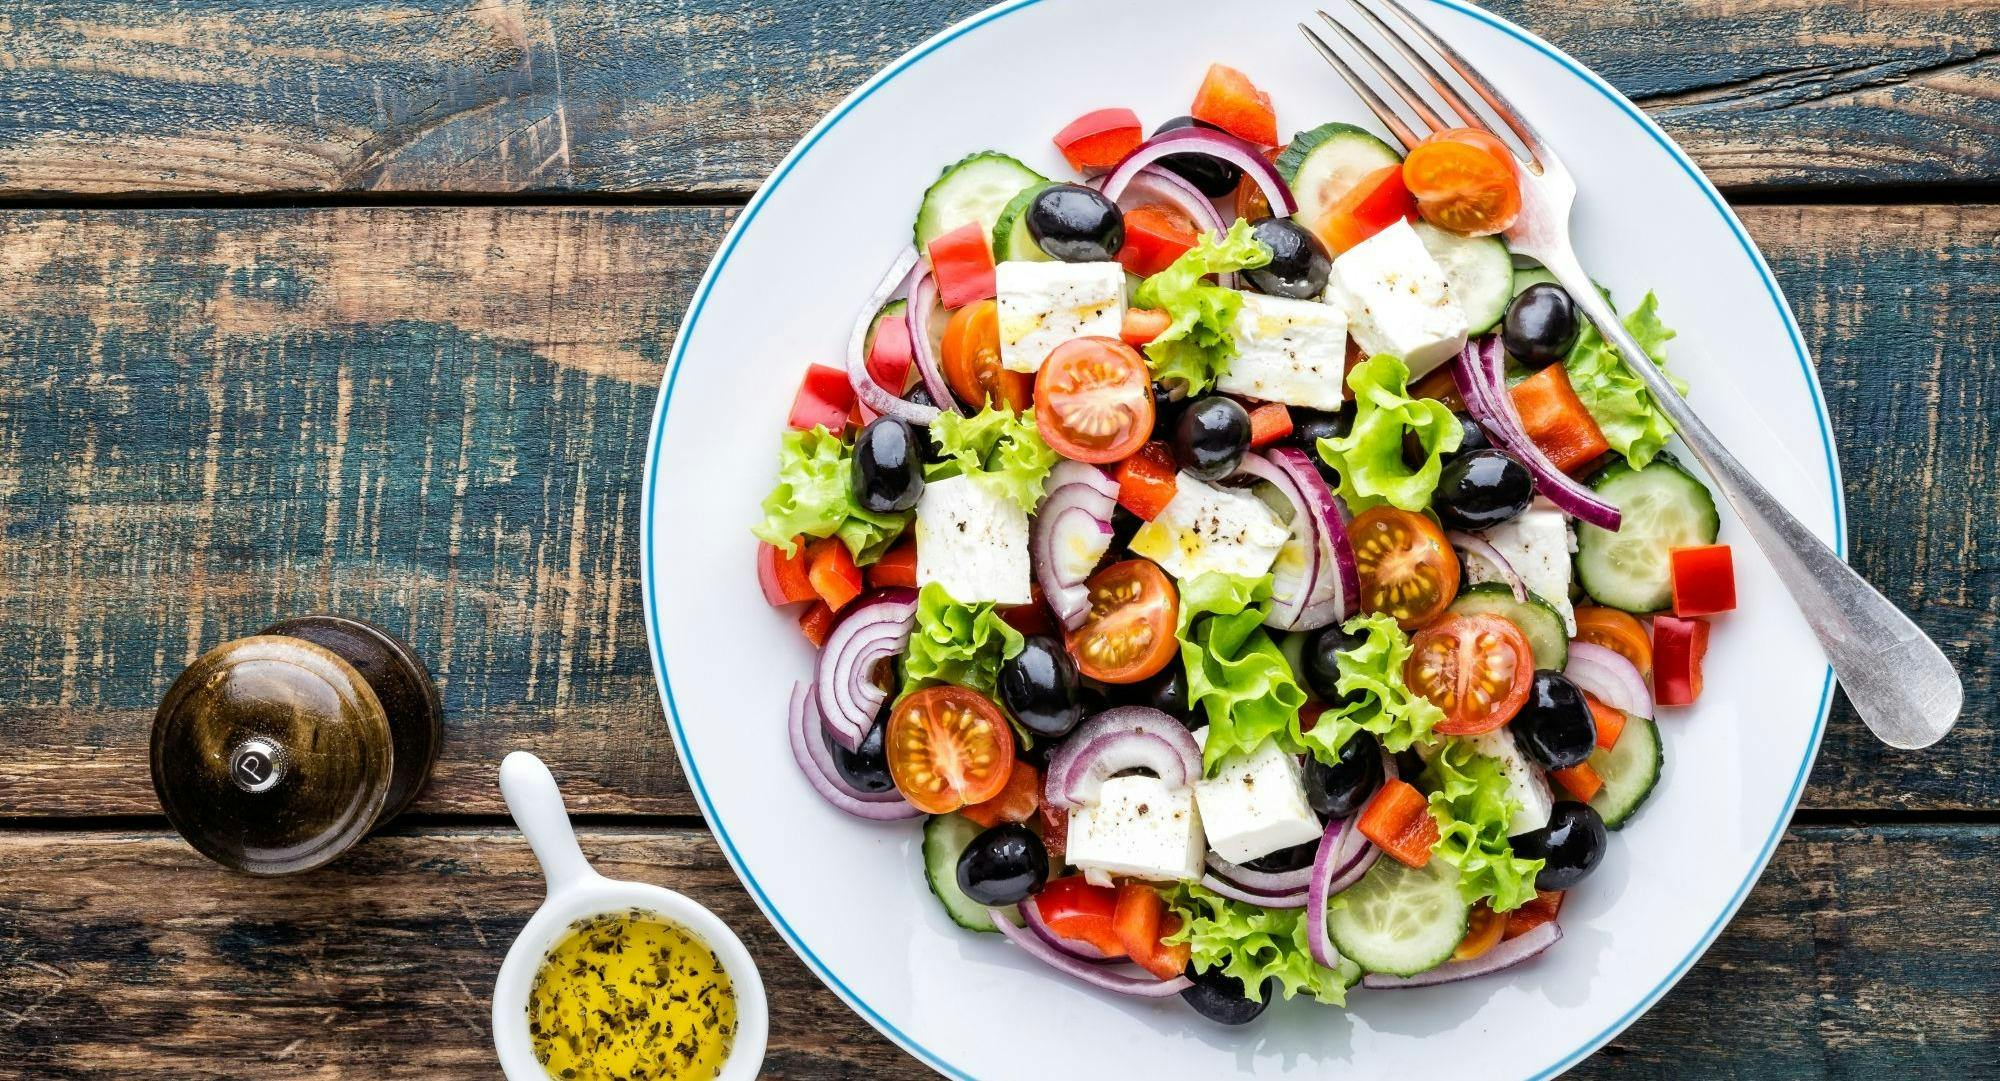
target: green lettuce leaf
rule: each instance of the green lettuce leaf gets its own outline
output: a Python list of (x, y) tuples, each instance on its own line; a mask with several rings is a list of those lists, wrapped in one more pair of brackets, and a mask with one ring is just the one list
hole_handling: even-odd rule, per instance
[(1163, 941), (1171, 945), (1188, 943), (1192, 966), (1203, 973), (1216, 968), (1242, 981), (1247, 997), (1260, 1002), (1265, 981), (1275, 976), (1281, 994), (1288, 999), (1302, 992), (1325, 1004), (1345, 1005), (1345, 990), (1361, 975), (1357, 966), (1343, 958), (1340, 972), (1320, 966), (1311, 958), (1305, 909), (1266, 909), (1228, 899), (1195, 885), (1181, 885), (1168, 890), (1167, 901), (1181, 921), (1181, 928)]
[(997, 614), (994, 602), (965, 605), (956, 601), (936, 582), (925, 584), (919, 593), (914, 626), (903, 661), (905, 692), (933, 683), (949, 683), (970, 687), (990, 696), (995, 688), (1002, 661), (1019, 653), (1024, 645), (1024, 637)]
[(1297, 751), (1290, 735), (1297, 729), (1299, 711), (1308, 698), (1274, 640), (1261, 625), (1269, 610), (1272, 577), (1250, 578), (1209, 571), (1181, 583), (1177, 637), (1188, 678), (1190, 706), (1205, 711), (1210, 725), (1204, 748), (1204, 770), (1212, 772), (1218, 761), (1231, 754), (1253, 750), (1267, 738), (1276, 738), (1288, 751)]
[(1262, 267), (1272, 259), (1271, 250), (1253, 237), (1247, 222), (1239, 218), (1224, 237), (1206, 232), (1199, 243), (1164, 270), (1146, 279), (1133, 294), (1133, 307), (1163, 310), (1173, 317), (1172, 325), (1144, 349), (1156, 381), (1184, 386), (1189, 395), (1201, 393), (1214, 383), (1237, 353), (1232, 329), (1242, 302), (1240, 293), (1206, 280), (1209, 275)]
[[(1401, 359), (1384, 353), (1357, 364), (1348, 374), (1348, 383), (1355, 393), (1356, 413), (1349, 434), (1343, 438), (1318, 440), (1321, 457), (1339, 473), (1341, 497), (1355, 513), (1385, 503), (1413, 512), (1425, 510), (1440, 476), (1442, 456), (1458, 448), (1464, 433), (1450, 409), (1435, 399), (1411, 397), (1408, 391), (1409, 369)], [(1405, 431), (1415, 433), (1427, 457), (1423, 465), (1413, 472), (1404, 461), (1403, 452)]]
[(1403, 669), (1411, 652), (1411, 641), (1390, 616), (1377, 614), (1353, 617), (1342, 626), (1349, 633), (1363, 636), (1360, 644), (1336, 654), (1339, 677), (1336, 685), (1345, 702), (1323, 713), (1310, 731), (1295, 735), (1300, 745), (1328, 764), (1337, 761), (1339, 750), (1356, 731), (1364, 729), (1374, 733), (1385, 748), (1394, 754), (1430, 740), (1433, 727), (1444, 718), (1441, 710), (1429, 700), (1410, 691), (1403, 681)]
[[(1674, 434), (1674, 429), (1638, 376), (1625, 364), (1613, 347), (1586, 321), (1578, 342), (1564, 361), (1566, 373), (1576, 394), (1604, 434), (1607, 442), (1636, 468), (1645, 468)], [(1624, 326), (1657, 364), (1665, 366), (1667, 342), (1677, 335), (1658, 319), (1656, 296), (1649, 292), (1639, 306), (1624, 318)], [(1669, 373), (1669, 378), (1684, 395), (1688, 389), (1686, 383)]]
[(927, 481), (962, 475), (969, 476), (998, 496), (1012, 501), (1031, 514), (1044, 496), (1044, 481), (1059, 457), (1047, 444), (1036, 426), (1032, 408), (1017, 414), (1003, 408), (987, 407), (969, 418), (944, 410), (930, 428), (931, 437), (938, 450), (938, 459), (925, 469)]
[(1419, 781), (1429, 793), (1429, 810), (1442, 835), (1431, 851), (1459, 869), (1460, 895), (1469, 902), (1487, 898), (1495, 912), (1511, 911), (1535, 897), (1535, 878), (1545, 863), (1541, 860), (1527, 860), (1514, 856), (1506, 830), (1519, 805), (1508, 796), (1508, 785), (1499, 760), (1478, 753), (1465, 740), (1449, 739), (1431, 759)]
[(789, 556), (796, 553), (795, 538), (839, 536), (859, 564), (873, 563), (900, 535), (912, 517), (908, 512), (884, 515), (865, 511), (855, 502), (852, 492), (851, 447), (822, 426), (808, 431), (788, 430), (782, 438), (778, 483), (761, 504), (766, 517), (751, 529), (755, 536), (783, 550)]

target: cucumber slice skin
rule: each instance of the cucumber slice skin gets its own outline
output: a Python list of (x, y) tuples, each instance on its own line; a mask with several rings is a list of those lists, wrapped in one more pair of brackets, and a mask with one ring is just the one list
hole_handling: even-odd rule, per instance
[(1514, 296), (1517, 273), (1505, 243), (1497, 236), (1465, 237), (1442, 230), (1424, 221), (1414, 227), (1428, 252), (1444, 272), (1452, 296), (1466, 316), (1469, 335), (1483, 335), (1501, 322)]
[(996, 151), (977, 152), (947, 167), (925, 193), (912, 229), (917, 250), (925, 252), (932, 241), (972, 221), (979, 221), (989, 237), (1002, 211), (1020, 190), (1048, 180), (1013, 157)]
[(1368, 173), (1401, 162), (1402, 155), (1373, 133), (1352, 124), (1333, 122), (1296, 134), (1276, 165), (1300, 204), (1294, 219), (1309, 229), (1316, 225), (1321, 215)]
[(1012, 199), (1002, 211), (994, 226), (992, 241), (992, 248), (996, 262), (1007, 261), (1054, 261), (1041, 250), (1026, 225), (1026, 215), (1034, 200), (1040, 193), (1055, 185), (1051, 182), (1043, 182), (1026, 187)]
[(1539, 284), (1551, 284), (1561, 286), (1554, 275), (1541, 266), (1514, 269), (1511, 286), (1513, 296), (1518, 296), (1534, 285)]
[(1623, 511), (1621, 529), (1614, 533), (1586, 523), (1578, 523), (1575, 568), (1583, 591), (1600, 604), (1641, 615), (1666, 609), (1671, 602), (1670, 548), (1716, 543), (1720, 523), (1714, 499), (1705, 486), (1669, 456), (1663, 455), (1639, 471), (1620, 461), (1602, 472), (1590, 483), (1593, 490)]
[(1501, 583), (1490, 582), (1476, 584), (1464, 589), (1448, 610), (1460, 614), (1495, 614), (1507, 619), (1520, 629), (1530, 644), (1536, 669), (1560, 672), (1566, 664), (1568, 653), (1567, 627), (1559, 612), (1549, 601), (1529, 590), (1526, 602), (1515, 601), (1511, 588)]
[[(1457, 870), (1443, 859), (1433, 858), (1422, 868), (1410, 868), (1390, 856), (1378, 859), (1363, 879), (1341, 895), (1346, 902), (1328, 912), (1328, 931), (1338, 952), (1364, 970), (1402, 976), (1415, 975), (1448, 961), (1467, 932), (1472, 907), (1459, 896)], [(1385, 906), (1407, 910), (1421, 906), (1425, 911), (1399, 914), (1416, 916), (1422, 921), (1414, 933), (1397, 937), (1393, 932), (1375, 925)]]
[(952, 921), (963, 929), (984, 933), (998, 933), (986, 907), (964, 895), (956, 881), (957, 862), (967, 847), (983, 830), (978, 824), (957, 814), (932, 815), (925, 822), (922, 848), (925, 876), (930, 889)]
[(1647, 800), (1657, 785), (1664, 767), (1663, 743), (1656, 721), (1627, 713), (1625, 726), (1612, 750), (1597, 749), (1589, 756), (1588, 763), (1601, 779), (1603, 788), (1588, 802), (1609, 830), (1620, 830)]

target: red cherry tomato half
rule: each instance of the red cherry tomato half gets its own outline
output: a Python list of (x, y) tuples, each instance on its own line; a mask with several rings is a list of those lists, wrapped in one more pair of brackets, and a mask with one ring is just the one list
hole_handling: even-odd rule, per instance
[(1443, 735), (1475, 735), (1501, 727), (1517, 714), (1529, 694), (1534, 673), (1531, 649), (1524, 635), (1511, 621), (1495, 615), (1452, 615), (1417, 634), (1403, 672), (1407, 686), (1444, 710), (1445, 718), (1434, 730)]
[(1158, 673), (1179, 654), (1175, 633), (1179, 600), (1176, 588), (1156, 564), (1140, 558), (1117, 563), (1098, 572), (1086, 582), (1090, 609), (1083, 623), (1068, 636), (1068, 647), (1083, 674), (1102, 682), (1116, 684), (1136, 683)]
[(1155, 422), (1150, 370), (1138, 352), (1119, 340), (1089, 336), (1068, 341), (1051, 352), (1034, 381), (1035, 422), (1047, 443), (1061, 455), (1082, 462), (1102, 464), (1124, 460), (1146, 442)]

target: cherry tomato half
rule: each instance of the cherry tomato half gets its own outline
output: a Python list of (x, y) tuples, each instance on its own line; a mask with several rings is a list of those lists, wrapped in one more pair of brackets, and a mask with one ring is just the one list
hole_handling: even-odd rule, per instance
[(1494, 615), (1453, 615), (1417, 633), (1403, 674), (1408, 687), (1442, 709), (1446, 717), (1433, 730), (1442, 735), (1475, 735), (1502, 727), (1516, 715), (1528, 696), (1534, 676), (1532, 654), (1525, 636), (1510, 620)]
[(1068, 341), (1052, 351), (1035, 379), (1034, 398), (1037, 427), (1051, 447), (1067, 458), (1094, 464), (1113, 463), (1128, 457), (1144, 444), (1153, 429), (1155, 416), (1150, 371), (1141, 355), (1129, 345), (1111, 338), (1087, 337)]
[(1361, 589), (1361, 603), (1364, 610), (1390, 615), (1406, 630), (1413, 630), (1431, 621), (1446, 609), (1456, 596), (1460, 572), (1458, 557), (1437, 525), (1427, 517), (1384, 505), (1362, 513), (1349, 527)]
[(938, 815), (992, 800), (1005, 788), (1012, 771), (1015, 751), (1013, 731), (997, 705), (976, 692), (960, 686), (942, 685), (910, 693), (894, 706), (886, 733), (885, 746), (891, 776), (899, 792), (920, 810)]
[(954, 312), (947, 325), (942, 344), (941, 368), (946, 380), (955, 395), (968, 405), (977, 408), (990, 403), (1015, 411), (1027, 408), (1032, 398), (1032, 379), (1028, 375), (1008, 370), (1002, 366), (996, 302), (990, 299), (973, 303)]
[(1085, 676), (1110, 684), (1131, 684), (1155, 675), (1177, 656), (1178, 593), (1171, 581), (1152, 561), (1135, 559), (1117, 563), (1096, 573), (1086, 583), (1091, 608), (1083, 623), (1068, 635), (1068, 647)]
[(1505, 231), (1520, 214), (1522, 203), (1520, 182), (1512, 152), (1493, 135), (1474, 129), (1454, 129), (1433, 134), (1413, 149), (1403, 164), (1404, 180), (1424, 219), (1444, 230), (1467, 236), (1491, 235)]
[(1608, 648), (1632, 662), (1644, 676), (1650, 677), (1653, 665), (1653, 650), (1645, 628), (1635, 617), (1623, 611), (1585, 604), (1574, 609), (1578, 640)]

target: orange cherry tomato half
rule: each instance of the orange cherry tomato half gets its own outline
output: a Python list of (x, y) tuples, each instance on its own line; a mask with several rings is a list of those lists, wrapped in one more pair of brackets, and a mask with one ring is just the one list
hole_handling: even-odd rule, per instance
[(1083, 624), (1068, 635), (1068, 647), (1083, 674), (1108, 684), (1131, 684), (1156, 675), (1179, 654), (1175, 633), (1178, 617), (1178, 592), (1158, 566), (1148, 560), (1136, 559), (1117, 563), (1098, 572), (1086, 582), (1090, 608)]
[(947, 325), (942, 344), (941, 368), (947, 382), (955, 395), (974, 408), (990, 403), (1015, 411), (1027, 408), (1032, 398), (1032, 377), (1002, 367), (996, 302), (989, 299), (968, 305), (954, 312)]
[(964, 686), (942, 685), (910, 693), (894, 706), (884, 739), (890, 774), (899, 792), (919, 809), (934, 815), (993, 800), (1006, 786), (1014, 765), (1015, 745), (1012, 729), (996, 704)]
[(1653, 650), (1645, 628), (1633, 615), (1616, 609), (1586, 605), (1575, 608), (1576, 639), (1613, 650), (1632, 662), (1644, 676), (1650, 677), (1653, 665)]
[(1155, 413), (1149, 367), (1138, 352), (1120, 340), (1086, 336), (1063, 343), (1051, 352), (1036, 377), (1033, 394), (1037, 427), (1050, 446), (1065, 457), (1086, 463), (1107, 464), (1127, 458), (1146, 442), (1154, 426)]
[(1429, 136), (1410, 153), (1403, 165), (1404, 180), (1423, 218), (1439, 228), (1466, 236), (1492, 235), (1505, 231), (1520, 214), (1522, 203), (1520, 182), (1512, 152), (1492, 134), (1472, 129), (1452, 129)]
[(1508, 916), (1494, 912), (1486, 902), (1482, 901), (1475, 905), (1470, 915), (1468, 931), (1452, 955), (1452, 961), (1469, 961), (1482, 956), (1501, 941), (1508, 922)]
[(1391, 616), (1406, 630), (1413, 630), (1431, 621), (1447, 608), (1456, 595), (1460, 573), (1459, 560), (1437, 524), (1426, 517), (1385, 505), (1362, 513), (1349, 526), (1361, 588), (1362, 608)]
[(1443, 710), (1446, 718), (1433, 729), (1441, 735), (1474, 735), (1500, 728), (1516, 715), (1528, 697), (1534, 673), (1531, 649), (1523, 633), (1510, 621), (1497, 615), (1453, 615), (1417, 633), (1404, 669), (1405, 685)]

